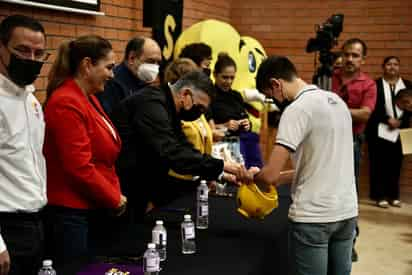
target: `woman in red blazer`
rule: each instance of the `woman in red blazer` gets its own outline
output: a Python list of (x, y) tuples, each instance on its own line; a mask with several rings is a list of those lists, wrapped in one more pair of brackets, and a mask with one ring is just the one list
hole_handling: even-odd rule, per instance
[(113, 78), (114, 56), (111, 44), (106, 40), (97, 36), (83, 36), (73, 41), (62, 44), (55, 62), (50, 72), (47, 90), (47, 100), (45, 108), (46, 132), (44, 150), (47, 166), (47, 183), (48, 205), (46, 209), (46, 229), (53, 239), (48, 243), (48, 253), (61, 263), (68, 262), (75, 256), (89, 254), (89, 232), (90, 218), (97, 210), (106, 209), (118, 215), (125, 211), (126, 199), (121, 193), (119, 181), (115, 171), (115, 162), (118, 156), (121, 146), (120, 138), (115, 128), (103, 110), (94, 94), (103, 91), (105, 82)]

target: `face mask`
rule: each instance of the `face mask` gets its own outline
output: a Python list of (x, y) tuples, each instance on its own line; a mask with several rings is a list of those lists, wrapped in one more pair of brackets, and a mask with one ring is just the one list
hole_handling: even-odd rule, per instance
[(145, 82), (151, 82), (155, 80), (159, 73), (159, 66), (158, 64), (144, 63), (139, 66), (137, 71), (137, 75), (139, 79)]
[(189, 121), (194, 121), (198, 119), (202, 114), (202, 112), (199, 106), (197, 105), (193, 105), (191, 109), (187, 110), (183, 109), (180, 111), (179, 116), (182, 119), (180, 120)]
[(44, 62), (37, 61), (29, 59), (23, 59), (16, 56), (15, 54), (11, 53), (10, 58), (10, 62), (7, 67), (7, 71), (10, 79), (17, 85), (21, 87), (31, 84), (35, 81), (39, 74)]
[(285, 107), (289, 106), (292, 102), (287, 99), (283, 96), (284, 98), (282, 102), (281, 102), (273, 96), (268, 96), (278, 108), (280, 111), (280, 113), (284, 113), (282, 112), (287, 108)]
[(272, 99), (274, 104), (277, 106), (281, 113), (283, 113), (283, 112), (292, 102), (286, 99), (285, 98), (282, 102), (278, 101), (275, 97), (268, 97), (268, 98)]
[(211, 69), (209, 68), (203, 68), (203, 71), (209, 78), (211, 74)]

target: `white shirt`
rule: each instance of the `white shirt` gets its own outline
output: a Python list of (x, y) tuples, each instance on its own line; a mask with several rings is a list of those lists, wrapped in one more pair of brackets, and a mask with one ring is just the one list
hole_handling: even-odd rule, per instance
[[(42, 208), (47, 202), (46, 191), (46, 166), (45, 159), (42, 153), (45, 129), (42, 107), (32, 93), (35, 87), (29, 86), (24, 89), (17, 86), (0, 73), (0, 189), (0, 212), (15, 212), (19, 211), (30, 212), (35, 212)], [(0, 234), (0, 253), (6, 249), (4, 242)]]
[[(402, 116), (403, 112), (397, 105), (393, 105), (392, 100), (393, 100), (391, 92), (390, 84), (384, 79), (382, 78), (384, 96), (385, 100), (385, 107), (386, 113), (389, 117), (394, 118), (398, 118)], [(400, 90), (406, 88), (405, 84), (401, 78), (400, 77), (395, 85), (394, 94), (395, 95), (397, 95)], [(396, 110), (396, 115), (394, 112), (393, 106)]]
[(291, 189), (292, 203), (289, 210), (289, 218), (294, 222), (317, 223), (337, 222), (358, 216), (358, 210), (354, 171), (353, 154), (352, 121), (350, 113), (344, 102), (334, 93), (321, 90), (313, 85), (308, 85), (298, 93), (294, 101), (289, 105), (281, 116), (276, 143), (286, 147), (293, 152), (292, 157), (296, 169), (295, 176)]

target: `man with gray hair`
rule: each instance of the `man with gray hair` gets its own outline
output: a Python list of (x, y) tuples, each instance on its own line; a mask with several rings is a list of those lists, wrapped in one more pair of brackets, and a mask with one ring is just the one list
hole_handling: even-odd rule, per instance
[(236, 175), (244, 171), (239, 165), (225, 162), (207, 155), (202, 154), (194, 148), (192, 144), (188, 142), (181, 128), (181, 120), (188, 121), (193, 121), (199, 118), (201, 114), (205, 113), (214, 94), (213, 82), (201, 71), (194, 71), (185, 75), (174, 84), (165, 85), (160, 89), (149, 86), (145, 88), (139, 93), (128, 98), (121, 102), (120, 108), (116, 109), (113, 115), (113, 121), (122, 136), (123, 143), (122, 154), (128, 156), (128, 168), (122, 171), (123, 166), (119, 170), (120, 176), (128, 179), (122, 182), (122, 187), (129, 199), (130, 204), (138, 218), (142, 218), (147, 208), (148, 202), (152, 202), (156, 206), (163, 205), (176, 197), (174, 185), (168, 183), (168, 173), (169, 169), (181, 174), (190, 174), (206, 180), (217, 180), (225, 171)]

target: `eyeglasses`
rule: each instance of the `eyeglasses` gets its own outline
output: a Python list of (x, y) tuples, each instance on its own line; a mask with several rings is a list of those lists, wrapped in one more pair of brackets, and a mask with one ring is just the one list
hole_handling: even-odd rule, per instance
[(45, 50), (40, 49), (38, 50), (34, 50), (28, 47), (22, 46), (18, 46), (20, 47), (12, 48), (12, 52), (16, 54), (18, 56), (25, 59), (33, 59), (37, 61), (44, 62), (49, 58), (50, 54)]

